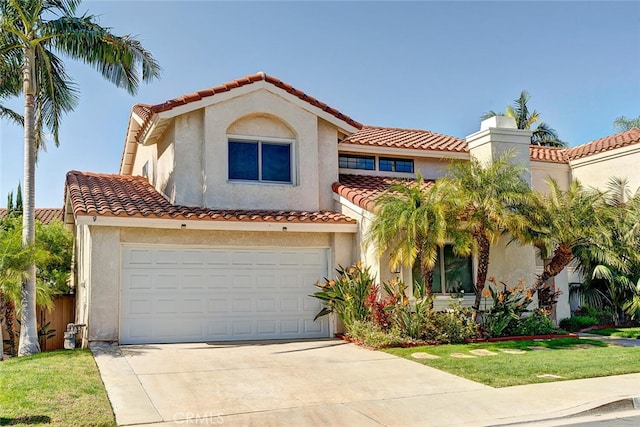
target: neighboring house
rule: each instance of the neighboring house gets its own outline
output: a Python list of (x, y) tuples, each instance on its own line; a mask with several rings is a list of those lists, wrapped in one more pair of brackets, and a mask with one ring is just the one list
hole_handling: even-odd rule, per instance
[[(59, 208), (35, 208), (35, 214), (36, 220), (40, 221), (45, 225), (49, 223), (54, 220), (63, 220), (63, 209)], [(6, 217), (7, 213), (7, 208), (0, 208), (0, 220)]]
[[(114, 175), (69, 171), (65, 188), (65, 223), (75, 232), (77, 322), (88, 324), (83, 342), (94, 340), (118, 341), (123, 344), (145, 343), (330, 337), (338, 329), (334, 318), (313, 320), (321, 305), (311, 296), (315, 282), (334, 275), (335, 268), (362, 259), (382, 281), (397, 276), (412, 284), (412, 270), (389, 271), (387, 259), (362, 243), (373, 214), (373, 201), (392, 182), (413, 179), (418, 170), (430, 181), (442, 176), (450, 159), (466, 160), (471, 154), (487, 160), (505, 149), (514, 149), (528, 169), (533, 188), (541, 188), (544, 175), (556, 176), (566, 187), (571, 177), (571, 150), (529, 146), (531, 132), (518, 130), (502, 117), (483, 122), (482, 130), (464, 140), (427, 131), (365, 126), (299, 90), (262, 72), (156, 105), (136, 104), (131, 111), (119, 173)], [(503, 280), (533, 279), (536, 267), (535, 251), (530, 247), (505, 246), (503, 241), (493, 252), (489, 273)], [(453, 269), (457, 286), (470, 290), (474, 259), (456, 258), (446, 245), (441, 252), (437, 306), (447, 305)], [(614, 153), (619, 147), (600, 143), (607, 152)]]

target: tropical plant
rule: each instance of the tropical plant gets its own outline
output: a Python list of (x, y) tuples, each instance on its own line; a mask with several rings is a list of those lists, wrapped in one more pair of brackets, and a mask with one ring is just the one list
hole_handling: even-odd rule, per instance
[(561, 272), (574, 258), (574, 254), (587, 250), (596, 255), (599, 260), (614, 260), (610, 253), (603, 248), (611, 241), (611, 235), (605, 224), (604, 196), (599, 191), (586, 191), (578, 181), (573, 181), (566, 191), (561, 190), (558, 182), (551, 178), (547, 178), (548, 194), (533, 192), (522, 212), (527, 218), (526, 227), (515, 228), (511, 231), (517, 239), (526, 244), (532, 244), (539, 250), (541, 258), (546, 261), (543, 271), (536, 279), (532, 286), (534, 292), (543, 287), (546, 282)]
[[(506, 106), (504, 114), (498, 113), (492, 110), (486, 113), (482, 116), (482, 120), (499, 115), (504, 115), (514, 118), (518, 129), (532, 130), (533, 134), (530, 142), (535, 145), (558, 147), (566, 147), (566, 143), (560, 140), (557, 132), (548, 125), (541, 121), (539, 113), (535, 110), (530, 112), (527, 104), (531, 97), (527, 91), (522, 91), (518, 99), (514, 100), (513, 106)], [(533, 126), (537, 123), (536, 127)]]
[[(23, 247), (20, 226), (16, 226), (0, 231), (0, 310), (4, 315), (11, 351), (15, 356), (16, 345), (15, 332), (16, 328), (15, 321), (15, 313), (20, 311), (21, 287), (24, 277), (27, 273), (30, 265), (34, 261), (39, 264), (46, 263), (50, 254), (35, 244)], [(48, 308), (52, 307), (51, 290), (43, 281), (38, 281), (35, 295), (37, 304)], [(18, 221), (14, 219), (15, 224)]]
[(640, 115), (636, 118), (628, 118), (624, 116), (619, 117), (613, 122), (613, 126), (615, 130), (621, 132), (629, 130), (633, 128), (640, 128)]
[(450, 166), (447, 176), (442, 179), (443, 191), (448, 195), (446, 208), (447, 216), (447, 237), (453, 244), (454, 250), (461, 255), (477, 254), (478, 262), (476, 274), (474, 309), (478, 310), (488, 271), (491, 245), (496, 243), (505, 230), (509, 230), (522, 228), (524, 223), (518, 209), (530, 194), (530, 188), (522, 178), (523, 167), (510, 162), (511, 154), (506, 153), (489, 164), (485, 164), (474, 158), (467, 162), (455, 162)]
[[(35, 241), (35, 160), (37, 148), (45, 142), (39, 140), (40, 130), (46, 126), (51, 130), (55, 144), (59, 143), (59, 128), (62, 115), (75, 107), (77, 100), (77, 90), (64, 69), (64, 65), (58, 54), (87, 63), (95, 68), (104, 78), (132, 94), (136, 93), (141, 78), (145, 83), (159, 76), (159, 67), (152, 55), (144, 49), (139, 41), (129, 35), (119, 36), (112, 33), (110, 29), (99, 24), (97, 17), (87, 14), (75, 15), (81, 0), (0, 0), (0, 63), (9, 65), (5, 78), (11, 82), (22, 81), (21, 93), (24, 97), (24, 184), (25, 196), (23, 222), (23, 245), (28, 248)], [(32, 263), (24, 277), (21, 302), (22, 322), (19, 355), (30, 355), (39, 351), (36, 323), (35, 301), (36, 273), (35, 263)]]
[(625, 313), (635, 317), (636, 311), (633, 301), (640, 298), (640, 190), (634, 194), (629, 190), (628, 180), (616, 177), (609, 179), (604, 197), (606, 203), (604, 209), (607, 215), (603, 216), (604, 226), (612, 238), (603, 240), (599, 247), (587, 246), (576, 252), (578, 269), (584, 281), (572, 287), (574, 297), (578, 295), (580, 304), (601, 308), (610, 306), (615, 324), (624, 320)]
[(423, 339), (440, 343), (461, 343), (478, 337), (479, 325), (475, 322), (473, 309), (463, 307), (459, 304), (452, 304), (446, 311), (431, 311), (427, 314), (423, 334)]
[(315, 316), (314, 320), (334, 312), (343, 323), (348, 333), (350, 326), (356, 321), (368, 321), (370, 318), (370, 311), (366, 304), (367, 299), (374, 281), (374, 279), (368, 268), (363, 267), (362, 263), (359, 262), (352, 266), (347, 268), (340, 266), (336, 269), (337, 275), (336, 279), (326, 279), (322, 282), (315, 283), (320, 290), (310, 295), (319, 299), (324, 305), (320, 312)]
[[(523, 282), (518, 283), (515, 287), (509, 288), (506, 283), (502, 282), (499, 285), (495, 278), (491, 277), (488, 281), (491, 283), (483, 293), (485, 300), (485, 309), (483, 313), (483, 327), (488, 336), (493, 337), (503, 336), (507, 330), (516, 328), (521, 317), (527, 311), (532, 301), (532, 295), (531, 291), (527, 289)], [(491, 299), (492, 303), (487, 309), (487, 299)]]
[(391, 185), (385, 193), (376, 200), (376, 214), (366, 237), (366, 242), (375, 245), (379, 255), (389, 251), (391, 268), (395, 269), (400, 264), (410, 267), (419, 259), (420, 269), (424, 285), (424, 296), (428, 297), (432, 294), (433, 272), (439, 248), (445, 243), (446, 218), (444, 206), (441, 202), (443, 195), (438, 184), (428, 185), (418, 171), (415, 182)]

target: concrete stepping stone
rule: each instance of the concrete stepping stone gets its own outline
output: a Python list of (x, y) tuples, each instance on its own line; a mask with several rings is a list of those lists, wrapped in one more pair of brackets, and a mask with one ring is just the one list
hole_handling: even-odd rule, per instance
[(528, 348), (535, 351), (547, 351), (552, 350), (546, 347), (537, 346), (533, 346)]
[(561, 376), (550, 374), (543, 374), (541, 375), (537, 375), (537, 378), (548, 379), (561, 379), (566, 378)]
[(527, 351), (516, 349), (501, 349), (502, 352), (508, 354), (517, 354), (515, 355), (521, 354), (525, 354), (526, 352)]
[(474, 349), (476, 350), (471, 350), (470, 353), (477, 356), (494, 356), (499, 354), (485, 349)]
[(450, 356), (456, 358), (466, 359), (471, 358), (476, 358), (476, 356), (462, 353), (451, 353)]
[(411, 357), (418, 359), (437, 359), (441, 357), (434, 355), (433, 355), (426, 352), (417, 352), (412, 354), (411, 353)]

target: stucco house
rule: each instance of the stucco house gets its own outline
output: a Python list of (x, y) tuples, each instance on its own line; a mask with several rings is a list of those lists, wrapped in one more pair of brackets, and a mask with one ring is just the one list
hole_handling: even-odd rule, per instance
[[(66, 177), (64, 221), (75, 234), (75, 281), (77, 300), (77, 322), (88, 324), (82, 341), (117, 341), (123, 344), (178, 342), (312, 338), (332, 336), (337, 327), (335, 319), (312, 320), (321, 307), (311, 295), (316, 281), (333, 275), (334, 268), (362, 260), (381, 281), (397, 276), (412, 284), (412, 270), (390, 271), (387, 260), (362, 243), (373, 214), (373, 201), (391, 182), (413, 179), (418, 171), (429, 181), (442, 176), (450, 159), (466, 160), (472, 155), (487, 161), (509, 148), (528, 169), (527, 178), (535, 189), (543, 189), (543, 178), (550, 174), (566, 186), (574, 176), (589, 182), (603, 170), (622, 170), (638, 160), (640, 130), (634, 130), (567, 150), (530, 146), (530, 132), (517, 129), (507, 118), (497, 117), (483, 122), (480, 130), (464, 139), (418, 130), (365, 126), (290, 85), (262, 72), (155, 105), (135, 104), (130, 116), (118, 175), (71, 171)], [(514, 282), (521, 278), (531, 282), (540, 263), (532, 247), (508, 247), (501, 243), (493, 251), (490, 274)], [(446, 306), (453, 285), (470, 291), (475, 259), (459, 259), (445, 246), (441, 251), (436, 305)], [(558, 309), (569, 316), (567, 300)], [(558, 286), (566, 285), (568, 277), (558, 277)]]

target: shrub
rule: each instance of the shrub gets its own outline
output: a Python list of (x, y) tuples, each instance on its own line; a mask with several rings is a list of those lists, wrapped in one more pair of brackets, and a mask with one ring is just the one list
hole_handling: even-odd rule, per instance
[(318, 282), (316, 285), (320, 290), (311, 295), (319, 299), (323, 302), (324, 306), (316, 316), (314, 320), (325, 315), (335, 312), (348, 330), (352, 322), (369, 320), (370, 316), (369, 308), (365, 304), (368, 295), (374, 282), (368, 268), (363, 268), (362, 264), (359, 262), (345, 270), (342, 266), (336, 269), (338, 275), (335, 280), (326, 279), (323, 283)]
[(491, 283), (483, 293), (485, 298), (491, 298), (494, 304), (489, 309), (485, 309), (483, 315), (483, 326), (486, 334), (490, 337), (504, 336), (509, 329), (514, 329), (517, 325), (523, 313), (527, 312), (527, 307), (531, 304), (532, 300), (531, 291), (527, 289), (521, 281), (515, 288), (507, 288), (507, 283), (501, 282), (502, 291), (496, 283), (496, 279), (492, 277), (488, 279)]
[(541, 309), (537, 309), (529, 316), (520, 319), (517, 325), (512, 332), (511, 335), (522, 335), (526, 336), (543, 335), (554, 333), (556, 329), (547, 311)]
[(601, 325), (609, 324), (613, 324), (613, 315), (611, 307), (606, 307), (601, 309), (588, 306), (582, 306), (575, 311), (574, 315), (586, 316), (594, 318), (598, 320), (598, 324), (603, 324)]
[(564, 329), (570, 332), (574, 332), (588, 327), (594, 326), (599, 324), (598, 319), (590, 316), (577, 315), (570, 318), (566, 318), (561, 320), (559, 326)]
[(438, 312), (430, 310), (427, 315), (422, 338), (429, 341), (435, 341), (443, 343), (461, 343), (477, 337), (479, 328), (478, 324), (474, 321), (474, 313), (472, 309), (464, 308), (458, 304), (451, 306), (447, 311)]
[(348, 336), (363, 344), (377, 349), (402, 345), (405, 341), (400, 332), (397, 328), (389, 328), (388, 330), (384, 330), (372, 322), (356, 321), (351, 324), (347, 333)]

